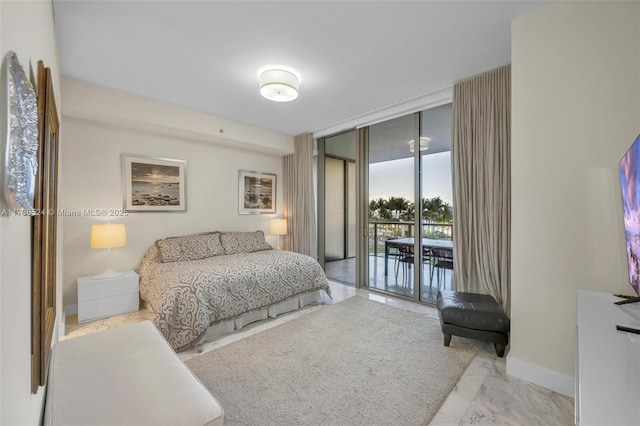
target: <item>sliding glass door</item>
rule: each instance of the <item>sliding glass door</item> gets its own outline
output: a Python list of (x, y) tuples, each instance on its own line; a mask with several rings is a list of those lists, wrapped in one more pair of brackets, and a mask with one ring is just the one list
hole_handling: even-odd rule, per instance
[(422, 276), (419, 296), (420, 300), (430, 303), (435, 303), (438, 290), (443, 289), (448, 290), (453, 289), (453, 252), (452, 229), (453, 223), (452, 190), (451, 139), (451, 103), (420, 112), (420, 139), (423, 149), (420, 153), (421, 189), (419, 204), (422, 211), (422, 219), (421, 232), (424, 256), (423, 265), (424, 272)]
[(453, 289), (452, 228), (453, 224), (451, 162), (451, 103), (319, 140), (319, 227), (319, 254), (329, 279), (434, 304), (439, 289)]
[(413, 203), (415, 190), (414, 179), (415, 162), (413, 153), (410, 149), (409, 143), (414, 137), (415, 117), (413, 114), (370, 126), (368, 145), (369, 156), (368, 163), (369, 222), (368, 226), (369, 236), (369, 287), (407, 297), (414, 297), (414, 218)]
[(350, 285), (356, 286), (356, 138), (356, 131), (352, 131), (325, 138), (323, 142), (324, 162), (324, 210), (323, 214), (324, 222), (324, 266), (328, 278)]
[(451, 170), (451, 105), (447, 104), (370, 126), (368, 133), (368, 159), (369, 235), (368, 284), (370, 288), (434, 304), (439, 289), (453, 289), (453, 256), (452, 227), (453, 220)]

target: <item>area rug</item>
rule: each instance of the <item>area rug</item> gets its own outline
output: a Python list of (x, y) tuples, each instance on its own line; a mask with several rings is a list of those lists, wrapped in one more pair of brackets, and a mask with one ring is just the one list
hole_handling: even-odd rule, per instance
[(224, 409), (226, 425), (419, 425), (428, 423), (449, 394), (480, 347), (479, 343), (468, 339), (454, 338), (449, 347), (444, 347), (439, 321), (425, 316), (356, 296), (336, 304), (324, 306), (313, 312), (187, 361), (187, 365), (219, 401)]

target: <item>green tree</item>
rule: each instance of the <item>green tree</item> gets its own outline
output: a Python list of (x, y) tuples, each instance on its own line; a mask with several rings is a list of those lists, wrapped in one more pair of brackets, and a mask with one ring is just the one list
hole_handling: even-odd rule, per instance
[(387, 201), (383, 198), (379, 198), (370, 201), (369, 211), (369, 215), (370, 219), (379, 220), (388, 220), (391, 216), (387, 205)]
[(453, 210), (451, 205), (443, 201), (440, 196), (422, 199), (422, 212), (423, 218), (426, 222), (439, 223), (451, 223), (453, 220)]
[(448, 203), (444, 203), (443, 209), (442, 211), (442, 215), (440, 219), (440, 223), (452, 223), (453, 221), (453, 210), (452, 206)]
[[(396, 220), (411, 221), (414, 219), (415, 205), (403, 197), (398, 197), (392, 196), (387, 199), (381, 198), (370, 200), (369, 209), (369, 216), (371, 220), (384, 221), (392, 221)], [(451, 205), (443, 201), (440, 196), (429, 198), (424, 198), (421, 200), (423, 219), (424, 221), (434, 223), (452, 223), (453, 219), (453, 210)]]
[(406, 211), (400, 214), (400, 220), (405, 221), (413, 221), (414, 217), (415, 207), (413, 203), (409, 202)]
[(390, 196), (387, 202), (387, 207), (392, 213), (393, 218), (399, 219), (408, 212), (411, 203), (403, 197), (398, 197)]

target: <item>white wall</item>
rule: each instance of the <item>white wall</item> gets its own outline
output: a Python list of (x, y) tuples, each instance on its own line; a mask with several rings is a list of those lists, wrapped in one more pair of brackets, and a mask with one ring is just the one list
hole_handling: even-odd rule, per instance
[[(63, 209), (74, 211), (86, 209), (121, 209), (123, 205), (123, 190), (121, 164), (121, 153), (126, 153), (186, 160), (187, 212), (130, 213), (127, 217), (113, 217), (67, 216), (63, 218), (65, 229), (64, 246), (64, 305), (71, 307), (77, 302), (76, 277), (97, 274), (106, 268), (106, 251), (89, 249), (91, 224), (107, 221), (127, 224), (127, 247), (111, 250), (112, 267), (117, 270), (127, 270), (135, 268), (146, 250), (156, 239), (208, 230), (241, 231), (263, 230), (269, 243), (276, 245), (275, 237), (268, 234), (269, 219), (282, 215), (282, 157), (278, 155), (246, 150), (248, 145), (240, 145), (243, 149), (202, 141), (161, 134), (161, 129), (155, 128), (153, 132), (126, 127), (95, 122), (65, 115), (63, 185), (65, 189)], [(277, 213), (273, 215), (238, 215), (238, 173), (239, 169), (252, 170), (277, 174)], [(132, 95), (100, 88), (101, 93), (109, 92), (114, 113), (122, 110), (120, 106), (131, 102)], [(146, 104), (145, 116), (155, 120), (154, 111), (159, 115), (172, 106), (153, 101), (144, 100)], [(188, 122), (201, 114), (193, 111), (176, 108), (176, 112)], [(67, 79), (62, 87), (66, 106), (72, 102), (66, 95)], [(251, 131), (242, 136), (249, 144)], [(291, 138), (281, 134), (282, 139), (287, 141)], [(286, 145), (279, 150), (286, 152)], [(269, 152), (280, 152), (276, 149)]]
[[(31, 311), (31, 238), (30, 217), (0, 217), (0, 424), (7, 425), (39, 424), (43, 405), (43, 387), (33, 396), (30, 389), (31, 377), (30, 371)], [(0, 51), (3, 57), (8, 50), (15, 51), (23, 67), (34, 83), (37, 72), (37, 61), (43, 59), (45, 66), (51, 67), (56, 99), (60, 100), (57, 53), (54, 38), (52, 5), (50, 1), (1, 1), (0, 6)], [(60, 312), (60, 298), (58, 297), (58, 313)], [(57, 330), (53, 330), (55, 343)], [(62, 286), (58, 285), (58, 296)]]
[(106, 88), (78, 80), (64, 77), (62, 81), (65, 115), (138, 130), (236, 148), (283, 156), (294, 152), (294, 145), (292, 136), (243, 123), (214, 116), (186, 108), (160, 102), (124, 92)]
[(512, 29), (512, 339), (507, 366), (508, 373), (567, 394), (573, 393), (577, 314), (577, 290), (582, 288), (611, 292), (633, 293), (626, 276), (621, 200), (617, 171), (618, 161), (640, 132), (640, 5), (636, 2), (557, 2), (542, 8), (513, 22)]

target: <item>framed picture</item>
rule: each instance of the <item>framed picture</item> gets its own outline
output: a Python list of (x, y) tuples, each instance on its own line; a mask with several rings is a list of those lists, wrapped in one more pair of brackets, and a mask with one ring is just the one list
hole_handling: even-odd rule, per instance
[(122, 160), (124, 191), (124, 208), (131, 212), (152, 212), (175, 211), (186, 211), (186, 190), (185, 183), (186, 161), (181, 160), (122, 154)]
[(276, 175), (267, 173), (239, 170), (239, 214), (271, 214), (276, 213)]
[(57, 215), (58, 159), (59, 143), (58, 139), (59, 123), (50, 68), (44, 66), (43, 61), (38, 61), (37, 66), (38, 96), (37, 101), (38, 115), (38, 147), (37, 152), (38, 166), (34, 187), (34, 211), (38, 212), (32, 219), (32, 315), (31, 370), (32, 374), (31, 389), (32, 393), (37, 393), (39, 387), (45, 384), (56, 315)]

